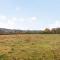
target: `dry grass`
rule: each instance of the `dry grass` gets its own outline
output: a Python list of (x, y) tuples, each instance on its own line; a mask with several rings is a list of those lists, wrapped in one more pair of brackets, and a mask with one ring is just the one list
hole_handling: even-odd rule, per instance
[(40, 34), (42, 35), (38, 34), (22, 34), (18, 35), (0, 35), (0, 60), (60, 60), (60, 35), (58, 34), (51, 34), (53, 35), (49, 34)]

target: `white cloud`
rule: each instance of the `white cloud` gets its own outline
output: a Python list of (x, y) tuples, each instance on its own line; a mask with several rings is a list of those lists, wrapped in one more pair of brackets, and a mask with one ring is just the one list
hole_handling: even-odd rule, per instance
[(32, 20), (37, 20), (37, 17), (32, 17)]
[(15, 21), (18, 19), (16, 17), (12, 17), (12, 20)]
[(15, 27), (15, 25), (16, 17), (12, 17), (6, 16), (0, 16), (0, 28), (5, 28), (14, 29)]
[(36, 23), (36, 19), (35, 21), (36, 18), (34, 16), (32, 21), (32, 17), (23, 17), (25, 18), (18, 17), (16, 23), (17, 26), (15, 26), (19, 29), (24, 29), (25, 30), (30, 29), (30, 30), (35, 28), (36, 24), (35, 26)]
[(58, 20), (56, 20), (56, 21), (48, 26), (47, 27), (51, 29), (53, 28), (57, 28), (60, 27), (60, 21)]
[(18, 18), (17, 16), (17, 21), (22, 22), (26, 20), (23, 18)]
[(60, 27), (60, 21), (56, 21), (55, 23), (55, 27)]
[(8, 18), (5, 16), (0, 16), (0, 20), (3, 21), (1, 20), (6, 20)]
[(46, 27), (51, 29), (52, 28), (60, 27), (60, 21), (58, 20), (51, 24), (47, 25), (42, 25), (40, 24), (41, 22), (40, 23), (36, 21), (38, 20), (37, 17), (32, 17), (22, 18), (24, 17), (20, 18), (22, 17), (9, 16), (0, 16), (0, 28), (4, 28), (15, 29), (26, 29), (24, 30), (31, 29), (29, 30), (37, 29), (35, 30), (39, 29), (43, 29), (46, 28)]

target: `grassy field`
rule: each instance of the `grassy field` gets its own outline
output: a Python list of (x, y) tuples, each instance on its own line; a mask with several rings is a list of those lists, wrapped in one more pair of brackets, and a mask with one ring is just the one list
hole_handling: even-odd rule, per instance
[(60, 60), (60, 35), (58, 34), (22, 34), (18, 35), (0, 35), (0, 60)]

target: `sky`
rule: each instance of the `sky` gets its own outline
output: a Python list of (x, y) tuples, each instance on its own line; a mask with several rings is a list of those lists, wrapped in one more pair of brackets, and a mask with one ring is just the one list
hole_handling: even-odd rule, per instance
[(60, 27), (60, 0), (0, 0), (0, 28), (16, 29), (29, 30), (39, 30), (47, 28), (51, 28), (49, 29), (53, 28)]

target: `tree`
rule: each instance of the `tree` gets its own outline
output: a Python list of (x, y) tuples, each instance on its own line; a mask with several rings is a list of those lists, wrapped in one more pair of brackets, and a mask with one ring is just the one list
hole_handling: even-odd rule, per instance
[(50, 29), (46, 28), (44, 31), (44, 33), (50, 34), (51, 33)]
[(56, 29), (54, 27), (51, 31), (52, 34), (56, 34)]

